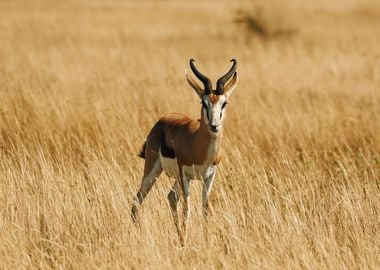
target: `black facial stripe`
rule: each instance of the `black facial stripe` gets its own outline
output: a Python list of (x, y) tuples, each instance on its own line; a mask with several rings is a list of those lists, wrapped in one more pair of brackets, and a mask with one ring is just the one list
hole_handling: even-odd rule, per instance
[(208, 111), (207, 107), (204, 107), (204, 108), (206, 111), (207, 118), (209, 122), (211, 122), (211, 118), (209, 110)]
[(208, 104), (204, 98), (201, 103), (203, 108), (206, 110), (206, 113), (208, 121), (211, 122), (210, 118), (211, 119), (210, 113), (208, 107), (209, 107)]

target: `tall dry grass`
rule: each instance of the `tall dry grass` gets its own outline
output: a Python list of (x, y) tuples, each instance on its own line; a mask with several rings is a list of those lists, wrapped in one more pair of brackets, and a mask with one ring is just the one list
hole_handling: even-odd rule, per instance
[[(262, 2), (176, 1), (9, 1), (0, 3), (0, 147), (0, 268), (121, 268), (144, 269), (176, 268), (195, 269), (375, 269), (380, 267), (380, 202), (379, 198), (380, 174), (380, 6), (378, 1), (266, 1)], [(228, 59), (235, 57), (239, 62), (240, 83), (229, 103), (223, 145), (224, 153), (211, 197), (213, 212), (208, 224), (208, 242), (204, 239), (200, 203), (201, 183), (192, 184), (192, 210), (186, 247), (180, 249), (166, 199), (172, 180), (162, 176), (143, 205), (140, 228), (133, 227), (129, 214), (132, 197), (140, 184), (143, 162), (136, 155), (149, 129), (161, 114), (177, 110), (197, 118), (200, 109), (198, 99), (186, 84), (183, 72), (190, 57), (196, 58), (200, 69), (215, 79), (229, 67)], [(252, 25), (252, 20), (265, 30), (267, 35), (259, 35)]]

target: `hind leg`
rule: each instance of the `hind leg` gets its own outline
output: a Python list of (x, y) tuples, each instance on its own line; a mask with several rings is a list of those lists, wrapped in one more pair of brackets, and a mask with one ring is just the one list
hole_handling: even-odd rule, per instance
[(140, 207), (146, 197), (154, 184), (157, 178), (161, 173), (163, 169), (160, 161), (158, 157), (157, 159), (152, 162), (149, 161), (151, 160), (146, 160), (144, 170), (144, 176), (139, 190), (136, 195), (134, 199), (134, 203), (132, 207), (131, 214), (132, 219), (134, 222), (137, 220), (139, 207)]
[(183, 232), (181, 241), (182, 246), (184, 246), (186, 241), (187, 231), (187, 225), (190, 214), (190, 180), (186, 178), (182, 168), (180, 168), (181, 184), (182, 192), (184, 200), (183, 211)]
[(179, 203), (181, 189), (180, 184), (178, 180), (177, 179), (168, 195), (167, 195), (171, 209), (172, 214), (175, 226), (181, 242), (182, 242), (181, 236), (182, 237), (179, 224), (178, 211), (178, 201)]

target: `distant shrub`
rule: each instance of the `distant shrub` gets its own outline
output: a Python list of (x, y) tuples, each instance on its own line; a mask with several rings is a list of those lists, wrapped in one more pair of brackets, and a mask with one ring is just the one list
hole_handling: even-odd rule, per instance
[(260, 37), (265, 38), (288, 37), (298, 33), (300, 12), (297, 12), (297, 8), (288, 3), (269, 1), (264, 1), (262, 2), (257, 2), (251, 7), (247, 9), (238, 11), (238, 15), (236, 21), (237, 23), (244, 24), (250, 32)]

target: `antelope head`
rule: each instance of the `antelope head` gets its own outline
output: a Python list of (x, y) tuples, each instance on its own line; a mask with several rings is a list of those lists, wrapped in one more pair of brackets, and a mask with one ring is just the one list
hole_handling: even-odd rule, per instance
[(238, 77), (236, 70), (237, 66), (237, 61), (234, 59), (231, 60), (232, 66), (229, 71), (217, 80), (216, 86), (216, 90), (212, 90), (212, 84), (210, 79), (197, 70), (194, 64), (195, 60), (190, 58), (190, 65), (191, 69), (197, 78), (203, 83), (203, 87), (200, 86), (195, 79), (193, 79), (186, 71), (186, 77), (188, 82), (198, 95), (200, 97), (202, 106), (202, 119), (208, 128), (209, 131), (212, 136), (217, 136), (221, 129), (224, 118), (225, 108), (229, 97), (237, 85)]

